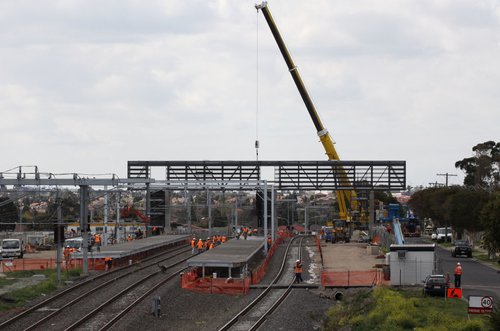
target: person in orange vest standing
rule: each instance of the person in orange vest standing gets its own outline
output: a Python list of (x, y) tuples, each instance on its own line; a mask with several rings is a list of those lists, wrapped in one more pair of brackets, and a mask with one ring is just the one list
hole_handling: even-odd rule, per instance
[(198, 252), (198, 253), (202, 253), (204, 245), (202, 239), (200, 238), (197, 244)]
[(214, 247), (214, 242), (210, 242), (209, 249), (210, 250), (212, 250)]
[(195, 252), (196, 244), (196, 239), (193, 237), (191, 241), (192, 254), (196, 253)]
[(101, 243), (101, 238), (100, 234), (96, 233), (95, 236), (95, 243), (97, 247), (97, 251), (100, 251)]
[(66, 265), (66, 267), (69, 267), (70, 263), (70, 258), (71, 250), (69, 246), (67, 246), (65, 247), (63, 252)]
[(462, 267), (460, 263), (458, 262), (455, 268), (454, 273), (455, 288), (460, 288), (461, 286), (461, 277), (463, 273)]
[(295, 282), (298, 283), (303, 282), (302, 275), (301, 277), (302, 271), (302, 265), (300, 260), (296, 260), (296, 262), (294, 268), (295, 275), (296, 279)]

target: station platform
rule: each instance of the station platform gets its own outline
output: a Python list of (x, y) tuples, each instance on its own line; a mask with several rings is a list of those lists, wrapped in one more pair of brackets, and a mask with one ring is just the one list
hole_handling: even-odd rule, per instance
[[(95, 245), (90, 253), (89, 251), (86, 257), (90, 260), (94, 261), (103, 261), (107, 257), (113, 259), (113, 266), (119, 266), (129, 264), (131, 259), (134, 262), (158, 253), (171, 247), (188, 243), (190, 236), (188, 235), (158, 235), (142, 239), (129, 241), (112, 245), (102, 246), (98, 249)], [(84, 257), (82, 252), (76, 252), (71, 254), (71, 258), (74, 260), (80, 260)], [(102, 263), (91, 263), (94, 265), (98, 266)], [(102, 269), (97, 267), (94, 269)]]
[(264, 249), (265, 245), (265, 241), (264, 237), (254, 236), (250, 236), (246, 239), (232, 239), (210, 250), (197, 255), (187, 261), (188, 266), (188, 270), (182, 274), (182, 288), (191, 291), (203, 293), (239, 295), (248, 293), (251, 284), (259, 283), (264, 276), (268, 265), (279, 244), (283, 242), (285, 237), (278, 237), (271, 246), (266, 254)]
[(265, 242), (263, 237), (257, 237), (253, 236), (248, 238), (247, 240), (241, 239), (232, 239), (221, 245), (214, 247), (212, 250), (206, 251), (201, 254), (195, 256), (187, 261), (188, 267), (215, 267), (232, 268), (241, 267), (249, 263), (249, 262), (257, 253), (263, 249)]

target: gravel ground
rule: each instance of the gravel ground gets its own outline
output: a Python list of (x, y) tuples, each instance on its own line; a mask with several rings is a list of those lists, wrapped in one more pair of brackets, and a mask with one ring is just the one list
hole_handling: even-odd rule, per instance
[[(183, 290), (180, 278), (170, 282), (144, 301), (125, 318), (113, 326), (112, 330), (217, 330), (227, 322), (230, 318), (254, 299), (262, 290), (252, 289), (248, 295), (242, 296), (201, 294)], [(294, 289), (289, 297), (275, 312), (270, 320), (260, 329), (265, 330), (279, 330), (283, 329), (294, 330), (317, 330), (322, 328), (325, 310), (336, 301), (332, 300), (334, 293), (328, 290), (324, 291), (318, 290)], [(318, 284), (321, 262), (313, 239), (308, 239), (303, 242), (302, 258), (304, 269), (303, 278), (306, 283)], [(268, 267), (266, 275), (260, 284), (268, 284), (275, 278), (280, 267), (287, 242), (278, 247)], [(161, 296), (161, 314), (158, 318), (152, 315), (152, 301), (154, 296)], [(288, 265), (289, 272), (293, 275), (293, 269)], [(296, 247), (293, 252), (297, 252)]]
[[(161, 297), (161, 316), (156, 317), (151, 314), (152, 298), (146, 299), (140, 306), (114, 326), (111, 330), (181, 330), (185, 331), (198, 330), (217, 330), (222, 326), (235, 314), (249, 303), (262, 291), (253, 288), (247, 296), (216, 295), (202, 294), (181, 290), (180, 278), (170, 283), (154, 294)], [(262, 327), (263, 330), (279, 330), (283, 329), (294, 330), (316, 330), (321, 328), (325, 311), (335, 301), (330, 299), (333, 295), (326, 295), (321, 291), (317, 290), (294, 289), (291, 295), (275, 313), (273, 319), (269, 321), (269, 327)], [(303, 277), (306, 282), (313, 280), (318, 282), (318, 276), (309, 274), (309, 270), (318, 270), (317, 266), (309, 267), (316, 263), (319, 256), (313, 240), (307, 240), (308, 248), (303, 249), (303, 256), (304, 272)], [(280, 267), (286, 244), (282, 244), (275, 253), (268, 268), (266, 275), (261, 283), (268, 284), (274, 279)], [(288, 272), (293, 273), (293, 269)]]

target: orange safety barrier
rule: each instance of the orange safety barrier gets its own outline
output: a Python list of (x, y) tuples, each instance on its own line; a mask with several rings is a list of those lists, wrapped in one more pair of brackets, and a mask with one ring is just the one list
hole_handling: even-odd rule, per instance
[[(4, 260), (0, 261), (0, 272), (9, 272), (20, 271), (33, 270), (56, 269), (57, 265), (56, 259), (52, 258), (47, 259), (20, 259)], [(63, 257), (61, 260), (61, 267), (66, 270), (71, 269), (82, 269), (83, 263), (83, 259), (75, 259), (65, 260)], [(103, 259), (88, 259), (88, 266), (89, 270), (105, 270), (105, 265)]]
[(278, 245), (282, 243), (284, 239), (283, 237), (279, 236), (275, 241), (268, 251), (267, 257), (266, 258), (264, 262), (252, 272), (251, 282), (252, 284), (256, 284), (260, 282), (264, 277), (267, 269), (267, 267), (278, 246)]
[(182, 274), (182, 288), (195, 292), (201, 293), (218, 294), (223, 294), (236, 295), (247, 294), (249, 291), (250, 277), (233, 279), (235, 278), (217, 278), (209, 277), (199, 278), (196, 269)]
[[(20, 259), (4, 260), (0, 261), (0, 272), (10, 272), (31, 270), (35, 270), (54, 269), (57, 267), (56, 263), (56, 259), (51, 258), (47, 259)], [(63, 258), (61, 264), (62, 268), (67, 269), (72, 269), (81, 268), (81, 263), (77, 263), (77, 260), (70, 260), (68, 264)]]
[(343, 287), (358, 286), (374, 286), (382, 284), (382, 275), (381, 270), (368, 270), (364, 271), (323, 271), (321, 275), (321, 284), (326, 287), (329, 286)]
[(320, 255), (322, 268), (324, 266), (323, 261), (323, 257), (321, 245), (321, 240), (320, 236), (316, 236), (316, 244)]
[(200, 278), (199, 269), (192, 269), (189, 271), (182, 274), (181, 280), (183, 289), (201, 293), (223, 294), (238, 295), (248, 293), (250, 284), (255, 284), (260, 282), (265, 275), (267, 267), (279, 244), (283, 242), (283, 236), (279, 236), (274, 243), (269, 249), (266, 258), (262, 264), (253, 271), (251, 277), (247, 277), (243, 279), (203, 277)]

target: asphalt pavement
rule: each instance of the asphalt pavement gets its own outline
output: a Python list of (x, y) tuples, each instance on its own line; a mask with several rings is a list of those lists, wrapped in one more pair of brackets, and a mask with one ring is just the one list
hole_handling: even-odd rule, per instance
[[(454, 286), (454, 279), (453, 275), (457, 262), (460, 262), (463, 269), (463, 274), (461, 280), (461, 284), (463, 292), (463, 298), (468, 300), (468, 296), (493, 296), (496, 302), (500, 302), (500, 268), (494, 268), (479, 261), (474, 258), (461, 257), (451, 257), (451, 248), (442, 248), (436, 244), (437, 271), (444, 274), (449, 273), (451, 286)], [(425, 238), (405, 238), (407, 244), (416, 243), (436, 243)]]
[(452, 257), (450, 248), (447, 249), (436, 246), (436, 253), (438, 260), (439, 268), (444, 274), (449, 273), (452, 286), (454, 284), (453, 275), (457, 262), (460, 262), (463, 269), (463, 274), (461, 279), (461, 283), (463, 291), (463, 297), (466, 298), (470, 295), (479, 296), (494, 296), (496, 302), (500, 302), (500, 271), (480, 262), (473, 258), (461, 257)]

